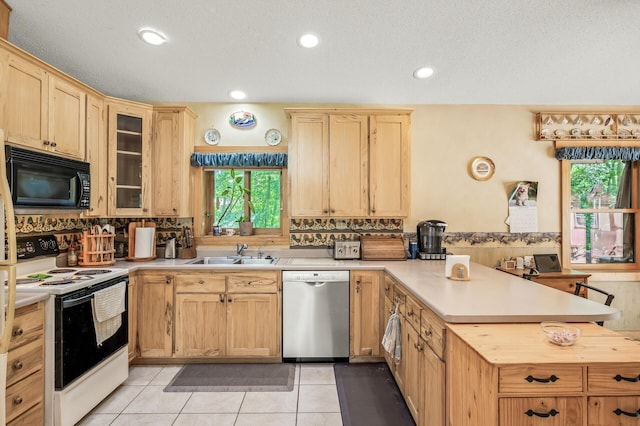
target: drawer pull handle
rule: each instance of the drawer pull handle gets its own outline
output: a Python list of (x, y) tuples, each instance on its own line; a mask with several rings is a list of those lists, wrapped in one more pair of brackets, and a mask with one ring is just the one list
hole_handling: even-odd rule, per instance
[(612, 412), (618, 416), (619, 416), (623, 415), (631, 417), (640, 417), (640, 409), (639, 409), (635, 412), (628, 412), (624, 411), (619, 408), (617, 408), (617, 409)]
[(20, 360), (16, 360), (13, 364), (13, 368), (16, 370), (19, 370), (23, 368), (23, 364)]
[(530, 383), (534, 382), (544, 383), (555, 382), (560, 379), (557, 376), (553, 375), (546, 379), (537, 378), (530, 375), (524, 379)]
[(618, 374), (612, 378), (618, 382), (622, 381), (633, 382), (640, 382), (640, 375), (639, 375), (636, 377), (630, 377), (632, 378), (622, 376)]
[(24, 331), (22, 328), (15, 328), (13, 331), (13, 336), (19, 336), (23, 335)]
[(15, 405), (19, 405), (23, 402), (23, 398), (20, 396), (16, 396), (15, 398), (14, 396), (13, 403)]
[(531, 409), (530, 409), (523, 413), (530, 417), (534, 416), (546, 418), (549, 417), (553, 417), (559, 414), (559, 411), (552, 409), (547, 413), (540, 413), (536, 412)]

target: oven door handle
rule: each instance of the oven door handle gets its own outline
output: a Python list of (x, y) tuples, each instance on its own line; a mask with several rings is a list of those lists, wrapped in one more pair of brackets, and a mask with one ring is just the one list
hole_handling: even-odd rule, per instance
[(86, 302), (94, 298), (94, 294), (89, 294), (91, 295), (84, 296), (79, 298), (66, 300), (63, 300), (62, 305), (63, 309), (72, 307)]

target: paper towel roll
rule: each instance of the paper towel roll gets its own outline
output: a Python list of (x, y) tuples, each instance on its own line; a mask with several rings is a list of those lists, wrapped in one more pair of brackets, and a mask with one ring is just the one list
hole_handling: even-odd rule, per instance
[(134, 258), (145, 258), (152, 257), (153, 253), (153, 247), (155, 244), (155, 228), (149, 227), (137, 227), (135, 231), (135, 245)]

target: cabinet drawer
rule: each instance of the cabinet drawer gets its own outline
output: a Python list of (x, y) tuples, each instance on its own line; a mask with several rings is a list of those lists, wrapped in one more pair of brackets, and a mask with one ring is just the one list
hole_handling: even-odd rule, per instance
[(42, 340), (37, 340), (9, 351), (7, 361), (7, 385), (9, 386), (37, 371), (43, 368), (44, 356), (43, 344)]
[(640, 394), (640, 363), (633, 365), (625, 365), (609, 367), (588, 367), (588, 390), (592, 392), (596, 391), (617, 392), (632, 392)]
[(35, 405), (43, 401), (44, 387), (44, 374), (43, 369), (39, 371), (7, 388), (5, 401), (6, 405), (6, 418), (8, 423)]
[(225, 293), (225, 275), (221, 274), (213, 274), (209, 273), (205, 274), (199, 273), (201, 274), (180, 274), (175, 276), (175, 289), (176, 293)]
[(238, 274), (227, 274), (227, 291), (230, 293), (276, 293), (278, 290), (278, 281), (276, 271), (270, 272), (236, 273)]
[(10, 351), (15, 348), (21, 345), (39, 338), (43, 335), (43, 331), (44, 311), (42, 303), (35, 303), (18, 309), (16, 310), (11, 340), (9, 348)]
[(542, 398), (501, 398), (499, 401), (499, 426), (505, 426), (583, 426), (583, 399), (580, 397), (544, 397)]
[[(532, 278), (532, 281), (566, 292), (573, 294), (575, 290), (576, 285), (574, 284), (578, 281), (582, 282), (583, 280), (578, 279), (556, 278)], [(586, 289), (581, 287), (581, 291), (580, 295), (584, 297)]]
[(411, 296), (407, 295), (405, 303), (405, 319), (411, 323), (415, 330), (420, 330), (420, 325), (421, 309), (418, 304)]
[(390, 300), (391, 302), (393, 299), (394, 283), (393, 281), (390, 277), (386, 276), (385, 275), (383, 288), (384, 296), (384, 297)]
[(444, 321), (429, 309), (422, 309), (421, 316), (420, 335), (430, 348), (442, 359), (444, 358), (445, 335), (445, 326)]
[(518, 366), (501, 367), (499, 370), (499, 392), (508, 393), (530, 393), (534, 392), (541, 393), (574, 392), (582, 392), (582, 367), (560, 366), (534, 366), (522, 365)]
[(636, 426), (640, 424), (640, 420), (638, 416), (640, 412), (640, 396), (627, 396), (623, 397), (589, 397), (587, 402), (588, 406), (588, 426), (609, 426), (613, 425), (630, 426)]
[(394, 285), (393, 289), (393, 293), (394, 297), (393, 296), (394, 309), (396, 304), (398, 304), (398, 312), (404, 316), (405, 312), (406, 299), (407, 295), (406, 291), (398, 285)]
[(44, 403), (39, 403), (12, 421), (6, 424), (9, 426), (27, 426), (40, 425), (44, 424)]

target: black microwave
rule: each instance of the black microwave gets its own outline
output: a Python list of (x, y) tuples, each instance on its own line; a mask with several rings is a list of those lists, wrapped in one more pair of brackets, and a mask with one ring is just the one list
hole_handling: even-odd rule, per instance
[(85, 162), (65, 158), (45, 153), (37, 152), (6, 145), (5, 147), (7, 175), (14, 207), (23, 208), (89, 209), (90, 204), (90, 164)]

